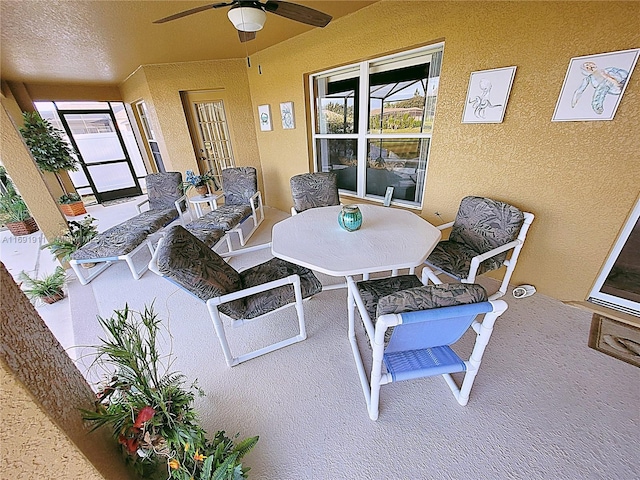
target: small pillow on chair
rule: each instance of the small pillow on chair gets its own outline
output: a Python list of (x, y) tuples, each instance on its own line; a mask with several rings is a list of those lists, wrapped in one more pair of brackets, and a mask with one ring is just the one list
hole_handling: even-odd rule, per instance
[[(167, 231), (159, 248), (158, 257), (158, 268), (161, 273), (203, 301), (237, 291), (243, 288), (239, 273), (225, 262), (222, 258), (180, 225), (170, 227)], [(245, 302), (243, 298), (223, 304), (218, 307), (221, 312), (234, 318), (242, 318), (245, 310)]]
[(485, 290), (481, 285), (475, 284), (455, 283), (457, 284), (446, 284), (430, 286), (415, 287), (393, 293), (381, 298), (378, 302), (376, 316), (376, 318), (385, 314), (394, 314), (420, 310), (482, 302), (487, 300), (487, 294)]

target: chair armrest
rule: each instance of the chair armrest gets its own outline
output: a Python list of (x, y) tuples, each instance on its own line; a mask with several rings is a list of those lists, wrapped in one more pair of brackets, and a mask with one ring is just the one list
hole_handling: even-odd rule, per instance
[(442, 231), (452, 227), (454, 225), (454, 221), (452, 221), (440, 225), (436, 227), (438, 229)]
[[(262, 193), (258, 190), (255, 194), (251, 196), (250, 200), (250, 204), (252, 209), (252, 213), (254, 220), (255, 225), (261, 223), (264, 218), (264, 212), (261, 194)], [(257, 211), (259, 211), (261, 215), (257, 216)]]
[(137, 208), (139, 212), (140, 213), (144, 212), (143, 211), (141, 207), (145, 204), (147, 204), (149, 203), (149, 199), (148, 198), (144, 200), (136, 205)]
[(296, 274), (281, 279), (272, 281), (259, 285), (217, 297), (207, 300), (207, 304), (216, 306), (224, 303), (242, 298), (289, 284), (295, 285), (296, 283), (300, 284), (300, 277)]
[[(184, 213), (182, 213), (188, 209), (187, 195), (186, 194), (184, 195), (174, 202), (174, 204), (179, 215), (181, 225), (184, 226), (185, 224), (184, 217)], [(184, 205), (184, 211), (181, 207), (181, 203), (185, 204)]]
[(219, 193), (217, 194), (213, 194), (212, 193), (213, 197), (211, 200), (213, 203), (212, 207), (214, 211), (215, 210), (218, 208), (218, 201), (219, 199), (224, 197), (224, 193)]
[(468, 279), (471, 282), (473, 282), (480, 264), (482, 262), (487, 259), (509, 250), (513, 249), (518, 246), (524, 244), (522, 240), (517, 239), (506, 244), (498, 247), (497, 247), (486, 252), (482, 254), (476, 256), (472, 258), (471, 263)]

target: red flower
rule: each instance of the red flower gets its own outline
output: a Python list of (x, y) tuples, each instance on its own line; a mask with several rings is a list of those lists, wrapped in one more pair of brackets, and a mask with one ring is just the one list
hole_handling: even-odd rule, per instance
[(155, 410), (149, 406), (144, 406), (140, 411), (137, 416), (133, 425), (133, 428), (140, 428), (156, 414)]
[(135, 438), (128, 438), (126, 442), (126, 447), (129, 454), (135, 454), (138, 449), (138, 445), (139, 443), (137, 439)]

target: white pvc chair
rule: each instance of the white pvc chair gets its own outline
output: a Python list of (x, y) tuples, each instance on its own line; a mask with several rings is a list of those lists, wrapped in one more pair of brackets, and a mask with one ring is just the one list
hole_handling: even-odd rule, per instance
[[(322, 291), (321, 283), (310, 270), (276, 258), (239, 272), (225, 262), (222, 258), (180, 225), (176, 225), (169, 228), (159, 242), (148, 268), (155, 273), (166, 278), (206, 303), (227, 364), (232, 366), (306, 339), (306, 333), (302, 300)], [(298, 320), (299, 333), (291, 337), (239, 355), (234, 355), (231, 351), (221, 316), (223, 314), (229, 317), (234, 327), (259, 319), (290, 306), (295, 306)], [(251, 247), (226, 255), (233, 255), (271, 246), (267, 244), (256, 247)]]
[(533, 213), (523, 212), (508, 204), (486, 198), (469, 196), (462, 199), (455, 221), (438, 226), (440, 230), (452, 229), (449, 238), (440, 242), (426, 260), (423, 271), (434, 284), (442, 283), (437, 276), (445, 274), (464, 283), (474, 283), (477, 276), (506, 266), (498, 291), (490, 296), (490, 300), (499, 298), (505, 294), (522, 248), (529, 228), (534, 219)]
[[(380, 386), (395, 382), (438, 375), (442, 375), (460, 405), (466, 405), (486, 347), (492, 333), (495, 321), (507, 308), (507, 303), (501, 300), (487, 301), (485, 289), (475, 284), (445, 284), (425, 287), (413, 274), (397, 277), (360, 282), (356, 283), (350, 276), (348, 280), (349, 337), (370, 418), (376, 421), (379, 413)], [(372, 368), (367, 375), (357, 341), (355, 325), (355, 310), (357, 306), (372, 352)], [(470, 356), (464, 361), (451, 347), (470, 327), (476, 332), (476, 340)], [(464, 372), (463, 382), (459, 386), (451, 375), (457, 372)], [(378, 315), (371, 318), (371, 311), (376, 311)], [(481, 315), (485, 315), (482, 321), (476, 318)]]

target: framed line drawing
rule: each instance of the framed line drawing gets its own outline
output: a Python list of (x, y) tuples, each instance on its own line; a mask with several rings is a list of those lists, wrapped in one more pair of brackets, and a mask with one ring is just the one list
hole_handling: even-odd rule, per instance
[(267, 105), (262, 105), (258, 106), (260, 126), (261, 131), (272, 131), (272, 123), (271, 116), (270, 107), (267, 103)]
[(294, 111), (293, 106), (293, 102), (285, 102), (280, 104), (280, 108), (282, 123), (282, 129), (294, 129), (295, 127)]
[(503, 121), (507, 103), (516, 70), (516, 66), (473, 72), (471, 74), (467, 95), (465, 102), (463, 114), (462, 123), (502, 123)]
[(638, 58), (640, 48), (571, 58), (551, 121), (585, 121), (612, 120), (615, 114)]

